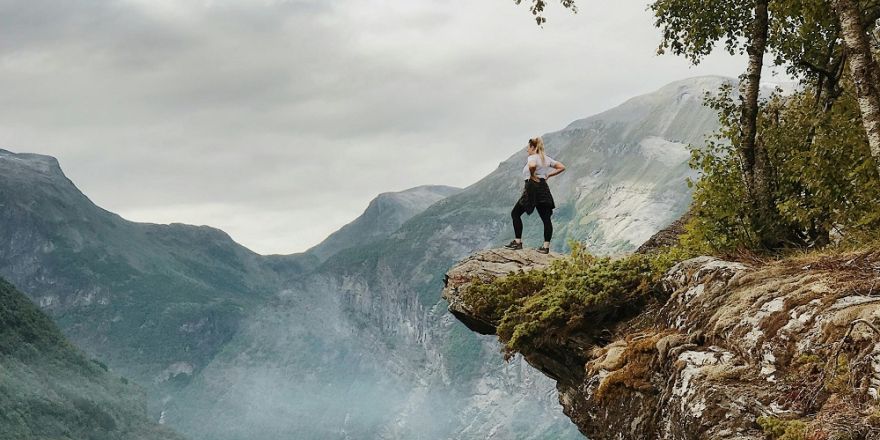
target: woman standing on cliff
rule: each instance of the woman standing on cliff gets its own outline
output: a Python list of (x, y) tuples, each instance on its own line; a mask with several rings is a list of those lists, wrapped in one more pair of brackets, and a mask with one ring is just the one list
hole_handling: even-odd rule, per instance
[(549, 253), (553, 230), (551, 217), (555, 204), (547, 182), (549, 178), (562, 173), (565, 169), (564, 165), (545, 154), (543, 140), (539, 137), (529, 140), (526, 152), (528, 156), (522, 175), (525, 182), (525, 186), (520, 198), (513, 208), (511, 215), (516, 238), (504, 247), (515, 250), (522, 249), (522, 237), (523, 225), (521, 217), (523, 213), (531, 214), (534, 210), (538, 211), (544, 226), (544, 243), (537, 251), (545, 254)]

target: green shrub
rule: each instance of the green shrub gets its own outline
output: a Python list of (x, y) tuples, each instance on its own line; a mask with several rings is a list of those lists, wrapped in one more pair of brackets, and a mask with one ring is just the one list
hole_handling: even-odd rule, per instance
[(618, 259), (596, 257), (588, 253), (580, 246), (574, 246), (570, 255), (555, 261), (547, 269), (513, 273), (489, 283), (476, 282), (463, 293), (463, 299), (477, 314), (497, 323), (497, 333), (504, 345), (506, 356), (556, 343), (575, 333), (594, 334), (622, 319), (639, 312), (655, 291), (654, 287), (662, 275), (674, 264), (691, 255), (682, 249), (675, 248), (650, 256), (637, 254)]

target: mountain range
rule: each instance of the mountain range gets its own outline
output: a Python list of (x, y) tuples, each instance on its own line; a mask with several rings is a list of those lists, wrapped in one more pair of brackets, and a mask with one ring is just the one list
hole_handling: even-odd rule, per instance
[[(475, 251), (505, 242), (513, 236), (508, 213), (521, 192), (520, 171), (525, 155), (518, 151), (486, 177), (464, 189), (430, 185), (378, 196), (359, 218), (302, 254), (263, 256), (250, 251), (216, 228), (176, 224), (164, 225), (130, 222), (95, 205), (64, 175), (57, 161), (51, 157), (0, 150), (0, 273), (42, 308), (78, 348), (146, 389), (150, 416), (192, 439), (298, 439), (581, 438), (579, 433), (561, 411), (552, 382), (519, 359), (503, 363), (494, 339), (473, 334), (451, 317), (439, 297), (444, 273), (456, 261)], [(567, 240), (581, 240), (596, 254), (628, 252), (681, 215), (690, 204), (688, 144), (698, 146), (718, 127), (715, 113), (702, 105), (702, 97), (730, 79), (701, 77), (679, 81), (543, 136), (549, 154), (566, 165), (567, 171), (550, 182), (556, 200), (554, 248), (563, 252)], [(538, 244), (541, 223), (533, 216), (526, 219), (526, 244)]]

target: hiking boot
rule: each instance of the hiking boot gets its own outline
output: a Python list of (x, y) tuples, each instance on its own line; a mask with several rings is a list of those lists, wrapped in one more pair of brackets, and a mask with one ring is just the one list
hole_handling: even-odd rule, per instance
[(509, 244), (505, 245), (504, 248), (514, 250), (519, 250), (523, 249), (523, 247), (522, 242), (517, 242), (516, 240), (512, 240)]
[(535, 250), (539, 253), (545, 254), (549, 254), (550, 251), (549, 247), (540, 247)]

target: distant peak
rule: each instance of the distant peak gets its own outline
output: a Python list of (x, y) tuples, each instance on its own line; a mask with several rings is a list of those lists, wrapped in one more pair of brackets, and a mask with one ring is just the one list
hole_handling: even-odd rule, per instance
[(372, 242), (389, 236), (408, 220), (440, 200), (460, 192), (461, 188), (439, 185), (424, 185), (400, 191), (381, 193), (371, 201), (364, 212), (354, 220), (329, 236), (319, 244), (308, 250), (307, 252), (323, 260), (342, 250)]
[(461, 188), (441, 185), (422, 185), (399, 191), (394, 191), (381, 193), (376, 197), (388, 197), (403, 196), (415, 194), (424, 194), (428, 193), (433, 194), (437, 194), (447, 196), (461, 191)]
[[(740, 82), (738, 78), (715, 75), (707, 75), (688, 78), (670, 83), (658, 89), (655, 93), (661, 93), (665, 91), (673, 91), (690, 90), (697, 91), (701, 94), (707, 91), (716, 91), (723, 85), (728, 84), (734, 87), (734, 93), (737, 93)], [(778, 88), (782, 90), (782, 93), (787, 95), (797, 90), (798, 83), (790, 81), (775, 81), (765, 78), (761, 83), (761, 91), (762, 95), (771, 93)]]
[(5, 173), (20, 173), (23, 169), (32, 172), (36, 172), (43, 175), (56, 176), (64, 176), (58, 161), (55, 157), (44, 155), (29, 153), (16, 153), (4, 149), (0, 149), (0, 169)]
[(689, 95), (697, 98), (701, 100), (705, 93), (718, 91), (723, 85), (731, 85), (735, 88), (739, 84), (739, 80), (735, 78), (716, 75), (707, 75), (688, 78), (669, 83), (652, 92), (633, 98), (635, 100), (647, 98), (653, 98), (666, 99), (679, 97), (683, 94)]
[(602, 121), (606, 123), (645, 124), (654, 123), (656, 130), (651, 135), (661, 135), (668, 124), (664, 123), (666, 117), (676, 114), (677, 110), (687, 107), (703, 107), (704, 96), (708, 93), (716, 92), (725, 84), (734, 85), (734, 92), (739, 81), (735, 78), (713, 75), (688, 78), (669, 83), (651, 92), (636, 96), (615, 107), (598, 114), (572, 122), (564, 130), (588, 128), (596, 121)]
[(724, 84), (738, 84), (738, 79), (730, 77), (717, 75), (706, 75), (687, 78), (669, 83), (657, 90), (659, 92), (664, 90), (673, 89), (689, 88), (713, 90)]

